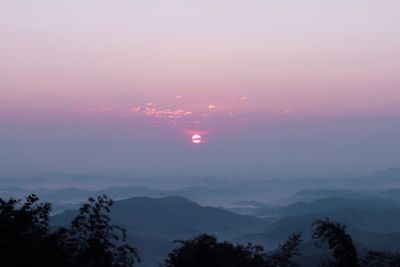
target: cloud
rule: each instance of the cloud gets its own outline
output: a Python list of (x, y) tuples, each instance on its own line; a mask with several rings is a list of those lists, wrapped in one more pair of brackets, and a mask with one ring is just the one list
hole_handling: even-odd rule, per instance
[(157, 109), (153, 104), (149, 103), (147, 106), (143, 107), (135, 107), (130, 110), (131, 112), (135, 113), (139, 113), (150, 117), (161, 118), (176, 119), (187, 116), (192, 115), (192, 112), (187, 110), (181, 109)]
[(208, 111), (213, 111), (222, 110), (225, 109), (221, 106), (219, 106), (211, 104), (209, 105), (208, 106)]
[(139, 106), (135, 106), (127, 110), (131, 114), (136, 114), (133, 116), (140, 116), (148, 118), (148, 123), (163, 123), (184, 128), (194, 128), (198, 129), (199, 127), (206, 128), (229, 126), (244, 126), (250, 124), (251, 122), (250, 116), (257, 110), (251, 108), (255, 106), (251, 103), (250, 98), (244, 95), (235, 97), (227, 97), (222, 100), (213, 102), (195, 102), (190, 105), (181, 102), (184, 98), (180, 95), (175, 95), (176, 102), (172, 103), (168, 106), (162, 106), (157, 103), (150, 101)]
[(284, 115), (289, 115), (293, 114), (293, 111), (292, 110), (284, 109), (285, 110), (280, 110), (276, 111), (277, 114)]

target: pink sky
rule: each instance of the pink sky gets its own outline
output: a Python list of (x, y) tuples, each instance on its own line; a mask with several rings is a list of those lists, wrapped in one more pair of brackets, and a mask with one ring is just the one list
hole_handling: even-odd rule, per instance
[(300, 113), (399, 113), (400, 89), (400, 49), (398, 1), (303, 1), (296, 3), (289, 1), (191, 1), (183, 3), (179, 1), (121, 1), (117, 4), (106, 1), (8, 1), (2, 4), (0, 30), (1, 37), (0, 50), (1, 59), (0, 68), (0, 98), (2, 109), (41, 108), (69, 110), (79, 108), (126, 108), (153, 102), (174, 108), (174, 97), (180, 94), (190, 101), (208, 106), (227, 97), (249, 96), (267, 112), (290, 110)]
[[(335, 118), (352, 121), (344, 131), (357, 122), (357, 118), (375, 119), (398, 117), (400, 113), (400, 21), (398, 0), (343, 0), (331, 1), (309, 0), (300, 1), (278, 0), (163, 1), (159, 0), (134, 1), (76, 0), (43, 0), (39, 1), (3, 1), (0, 8), (0, 121), (10, 126), (6, 136), (14, 136), (17, 131), (35, 132), (38, 125), (44, 125), (43, 129), (63, 128), (76, 133), (76, 138), (86, 136), (77, 125), (100, 125), (98, 130), (93, 126), (89, 132), (114, 131), (126, 138), (131, 132), (144, 131), (138, 140), (146, 139), (156, 124), (155, 136), (161, 131), (183, 134), (202, 131), (211, 138), (220, 138), (230, 132), (240, 135), (242, 139), (268, 136), (269, 131), (275, 136), (286, 136), (287, 131), (300, 131), (314, 119), (321, 120)], [(310, 121), (291, 126), (266, 130), (267, 122), (282, 123), (305, 119)], [(336, 121), (335, 131), (342, 131), (340, 122)], [(371, 131), (375, 124), (364, 122)], [(384, 137), (390, 127), (390, 122), (384, 132), (380, 137)], [(395, 156), (381, 165), (392, 163)], [(47, 131), (43, 136), (51, 136)], [(336, 161), (327, 157), (326, 161)]]

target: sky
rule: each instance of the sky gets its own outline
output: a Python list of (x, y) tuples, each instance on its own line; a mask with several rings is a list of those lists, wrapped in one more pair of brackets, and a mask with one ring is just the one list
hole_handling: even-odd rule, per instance
[[(266, 176), (276, 170), (296, 175), (317, 173), (370, 171), (400, 165), (400, 74), (399, 0), (339, 0), (335, 1), (305, 0), (301, 1), (275, 0), (166, 1), (42, 0), (37, 1), (5, 0), (0, 3), (0, 169), (3, 173), (88, 172), (121, 170), (219, 175)], [(201, 136), (201, 144), (193, 144), (191, 137), (196, 134)]]

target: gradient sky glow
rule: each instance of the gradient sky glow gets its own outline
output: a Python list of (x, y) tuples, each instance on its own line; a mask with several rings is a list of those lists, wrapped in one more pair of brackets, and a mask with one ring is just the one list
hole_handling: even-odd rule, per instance
[[(185, 172), (196, 172), (207, 170), (211, 173), (230, 169), (232, 165), (244, 171), (280, 166), (316, 166), (320, 169), (352, 170), (381, 168), (399, 165), (400, 103), (400, 2), (396, 0), (338, 0), (334, 1), (306, 0), (301, 1), (275, 0), (166, 1), (44, 0), (34, 1), (8, 0), (0, 2), (0, 142), (0, 170), (85, 171), (102, 168), (115, 169), (169, 169)], [(205, 141), (201, 148), (191, 146), (191, 135), (201, 133)]]

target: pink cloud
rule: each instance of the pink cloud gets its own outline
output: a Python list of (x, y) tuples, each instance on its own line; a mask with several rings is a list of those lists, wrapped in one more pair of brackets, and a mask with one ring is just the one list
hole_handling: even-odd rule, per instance
[(221, 106), (211, 104), (209, 105), (208, 106), (208, 111), (212, 111), (223, 110), (224, 108), (225, 107)]
[(149, 103), (147, 106), (143, 107), (135, 107), (131, 109), (131, 112), (136, 113), (144, 114), (146, 116), (158, 118), (178, 119), (179, 118), (187, 116), (192, 115), (192, 112), (187, 110), (181, 109), (157, 109), (153, 104), (149, 105)]

